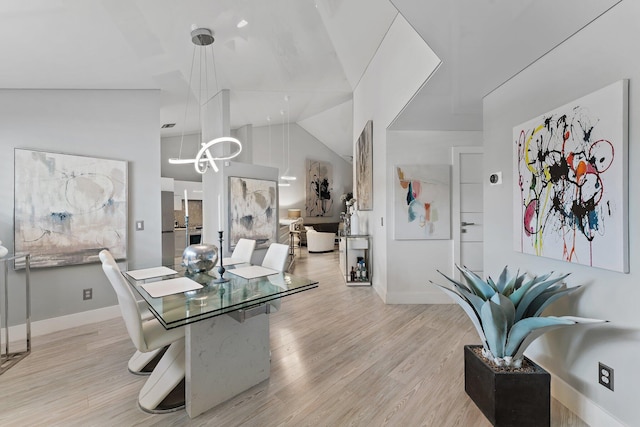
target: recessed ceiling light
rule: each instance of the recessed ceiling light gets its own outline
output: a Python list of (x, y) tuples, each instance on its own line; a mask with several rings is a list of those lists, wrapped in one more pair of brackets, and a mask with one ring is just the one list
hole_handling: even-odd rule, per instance
[(160, 127), (163, 129), (169, 128), (173, 128), (176, 124), (177, 123), (168, 123), (164, 124)]
[(242, 28), (249, 24), (248, 23), (246, 20), (242, 19), (242, 20), (238, 22), (237, 27), (238, 28)]

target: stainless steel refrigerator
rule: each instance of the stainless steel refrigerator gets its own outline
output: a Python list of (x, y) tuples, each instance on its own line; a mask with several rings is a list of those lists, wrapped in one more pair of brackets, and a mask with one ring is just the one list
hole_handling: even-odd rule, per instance
[(161, 194), (161, 215), (162, 237), (162, 265), (173, 265), (175, 257), (175, 246), (174, 227), (175, 223), (174, 216), (174, 192), (164, 191)]

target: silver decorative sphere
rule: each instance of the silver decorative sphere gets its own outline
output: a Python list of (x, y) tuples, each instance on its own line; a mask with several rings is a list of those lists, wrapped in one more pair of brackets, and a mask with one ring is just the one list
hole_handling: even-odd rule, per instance
[(206, 272), (214, 268), (218, 260), (218, 250), (217, 246), (208, 244), (195, 244), (187, 247), (183, 252), (182, 265), (186, 267), (187, 271), (191, 273), (199, 273)]

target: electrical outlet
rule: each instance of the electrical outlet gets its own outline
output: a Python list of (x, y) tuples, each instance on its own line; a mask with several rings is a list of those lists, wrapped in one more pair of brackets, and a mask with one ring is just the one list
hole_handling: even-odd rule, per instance
[(88, 289), (83, 289), (83, 300), (91, 300), (92, 298), (92, 288), (86, 288)]
[(600, 362), (599, 361), (598, 368), (598, 373), (599, 383), (614, 392), (614, 369)]

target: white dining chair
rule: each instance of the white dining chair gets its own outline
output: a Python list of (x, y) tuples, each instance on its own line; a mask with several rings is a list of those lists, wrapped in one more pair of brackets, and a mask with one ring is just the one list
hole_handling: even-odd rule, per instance
[(144, 317), (142, 313), (131, 288), (122, 275), (117, 264), (108, 250), (102, 250), (99, 255), (104, 272), (116, 293), (122, 316), (129, 335), (134, 345), (139, 353), (150, 353), (168, 347), (155, 367), (140, 392), (138, 400), (140, 406), (143, 410), (154, 413), (159, 412), (173, 411), (184, 406), (184, 393), (181, 400), (169, 403), (164, 401), (176, 388), (184, 383), (185, 371), (185, 361), (184, 327), (166, 330), (157, 319)]
[[(167, 345), (166, 347), (144, 353), (136, 350), (134, 354), (129, 360), (127, 366), (130, 372), (136, 375), (150, 375), (152, 371), (168, 347)], [(136, 300), (142, 321), (155, 318), (154, 314), (150, 311), (146, 302), (142, 300)], [(119, 273), (120, 271), (115, 260), (109, 251), (106, 251), (102, 256), (110, 263), (116, 266)]]
[[(289, 255), (289, 246), (284, 244), (272, 243), (268, 248), (262, 263), (262, 267), (270, 268), (280, 272), (284, 272), (287, 259)], [(281, 306), (281, 298), (270, 301), (272, 309), (279, 310)]]
[(256, 240), (240, 238), (237, 243), (232, 253), (231, 258), (235, 260), (238, 260), (243, 262), (250, 263), (256, 244)]
[(286, 261), (289, 255), (289, 246), (284, 244), (272, 243), (268, 248), (262, 263), (262, 267), (270, 268), (281, 272), (285, 270)]

